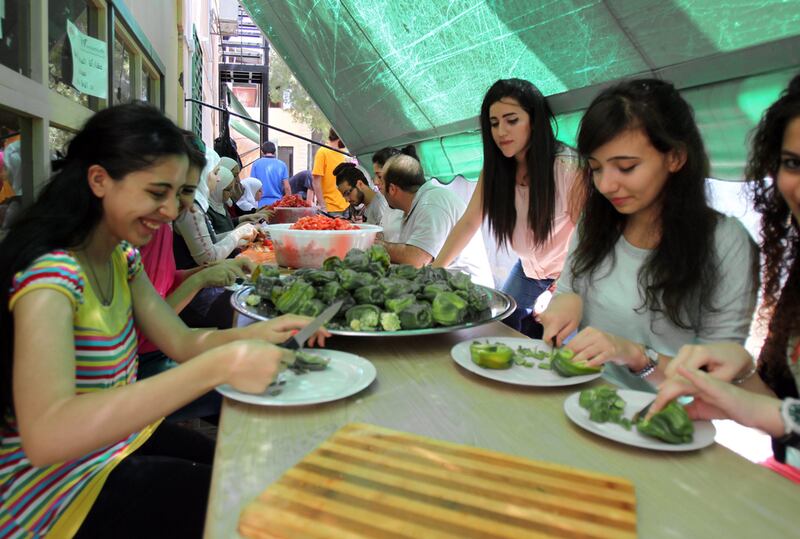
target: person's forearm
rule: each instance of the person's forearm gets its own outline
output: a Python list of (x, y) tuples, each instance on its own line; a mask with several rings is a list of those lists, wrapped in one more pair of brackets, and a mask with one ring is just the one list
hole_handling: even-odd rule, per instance
[(100, 391), (71, 396), (56, 403), (20, 430), (23, 445), (26, 455), (35, 466), (44, 466), (78, 458), (107, 445), (115, 443), (165, 416), (209, 391), (226, 380), (228, 364), (226, 357), (218, 351), (211, 350), (190, 363), (136, 383)]
[(434, 260), (432, 265), (436, 267), (448, 267), (453, 261), (464, 249), (480, 227), (480, 219), (470, 218), (466, 213), (457, 223), (449, 235), (442, 249)]
[(179, 314), (194, 297), (197, 293), (205, 287), (204, 281), (198, 271), (194, 273), (182, 281), (178, 287), (173, 290), (165, 299), (167, 303), (171, 306), (176, 314)]
[(287, 180), (283, 180), (283, 184), (284, 194), (287, 196), (292, 194), (292, 192), (290, 184), (288, 180), (287, 178)]
[(190, 277), (205, 268), (201, 267), (203, 266), (198, 266), (193, 268), (182, 270), (176, 270), (175, 277), (175, 281), (176, 285), (178, 285)]
[(392, 263), (399, 264), (409, 264), (419, 268), (431, 262), (432, 256), (423, 250), (411, 245), (386, 242), (380, 242), (386, 249), (390, 256)]
[(324, 211), (327, 211), (327, 208), (325, 200), (323, 196), (322, 181), (322, 177), (314, 175), (312, 182), (313, 189), (317, 202), (317, 206)]

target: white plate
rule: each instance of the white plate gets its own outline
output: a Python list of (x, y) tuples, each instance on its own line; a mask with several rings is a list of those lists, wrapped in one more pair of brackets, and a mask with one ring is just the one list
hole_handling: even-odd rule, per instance
[[(589, 411), (579, 406), (579, 393), (575, 393), (566, 399), (564, 406), (565, 412), (570, 419), (579, 426), (597, 435), (625, 444), (648, 449), (675, 452), (697, 450), (713, 444), (716, 432), (715, 428), (710, 421), (694, 421), (695, 432), (692, 442), (684, 444), (671, 444), (652, 437), (640, 434), (633, 425), (629, 431), (617, 424), (609, 423), (599, 423), (589, 420)], [(655, 397), (651, 393), (622, 389), (618, 389), (617, 393), (626, 403), (624, 415), (629, 419)]]
[(462, 342), (454, 346), (451, 350), (451, 355), (455, 362), (466, 369), (485, 378), (517, 385), (550, 387), (575, 385), (587, 382), (600, 377), (601, 373), (570, 377), (563, 377), (552, 371), (538, 368), (539, 360), (531, 360), (535, 366), (529, 367), (514, 365), (509, 369), (486, 369), (475, 364), (471, 359), (469, 348), (474, 341), (505, 344), (516, 350), (519, 346), (533, 350), (543, 350), (549, 354), (552, 348), (541, 340), (537, 339), (497, 337), (483, 337), (481, 338)]
[(376, 376), (376, 369), (371, 362), (359, 356), (339, 351), (323, 349), (307, 349), (311, 353), (330, 358), (330, 362), (324, 371), (310, 371), (304, 374), (297, 375), (290, 371), (286, 371), (281, 375), (286, 381), (278, 395), (273, 396), (266, 394), (252, 394), (240, 392), (227, 385), (218, 386), (216, 390), (226, 397), (246, 403), (268, 406), (296, 406), (322, 403), (341, 399), (355, 394), (369, 386)]

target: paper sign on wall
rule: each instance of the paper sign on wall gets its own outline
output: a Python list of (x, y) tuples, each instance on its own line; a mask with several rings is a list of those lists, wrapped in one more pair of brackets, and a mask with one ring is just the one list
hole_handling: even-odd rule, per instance
[(108, 82), (107, 45), (104, 41), (85, 35), (71, 21), (67, 21), (67, 30), (72, 52), (73, 75), (72, 84), (76, 89), (85, 94), (101, 98), (107, 98)]

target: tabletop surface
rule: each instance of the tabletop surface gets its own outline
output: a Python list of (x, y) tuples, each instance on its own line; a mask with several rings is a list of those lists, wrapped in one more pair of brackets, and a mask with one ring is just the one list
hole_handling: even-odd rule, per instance
[(667, 453), (634, 448), (598, 437), (573, 424), (563, 412), (563, 402), (569, 395), (592, 384), (560, 388), (519, 387), (486, 379), (460, 368), (450, 357), (450, 349), (457, 343), (479, 337), (520, 336), (499, 322), (477, 328), (428, 337), (360, 338), (335, 337), (328, 347), (364, 356), (376, 365), (377, 378), (368, 389), (347, 399), (319, 405), (290, 408), (259, 407), (225, 399), (220, 423), (205, 532), (205, 537), (224, 539), (240, 537), (236, 531), (240, 511), (269, 485), (342, 426), (352, 422), (368, 423), (444, 440), (624, 477), (636, 485), (638, 536), (648, 538), (731, 537), (795, 537), (800, 526), (800, 513), (796, 509), (799, 491), (792, 482), (716, 444), (697, 452)]

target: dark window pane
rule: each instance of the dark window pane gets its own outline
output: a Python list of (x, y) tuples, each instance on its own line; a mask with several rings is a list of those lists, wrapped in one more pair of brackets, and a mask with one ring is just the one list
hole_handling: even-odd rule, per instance
[(0, 108), (0, 154), (2, 154), (2, 164), (0, 164), (0, 238), (21, 207), (21, 203), (23, 171), (29, 166), (30, 160), (27, 156), (23, 155), (23, 149), (21, 137), (22, 125), (22, 119), (16, 113)]
[(30, 78), (30, 42), (31, 38), (29, 30), (30, 26), (30, 0), (5, 0), (3, 16), (0, 20), (0, 63), (11, 69), (20, 73)]
[(88, 0), (49, 0), (48, 42), (49, 52), (49, 87), (60, 94), (93, 110), (97, 110), (99, 105), (99, 99), (82, 93), (72, 86), (72, 53), (67, 35), (67, 21), (71, 21), (81, 32), (93, 37), (98, 37), (98, 11)]
[(132, 71), (131, 67), (132, 53), (126, 46), (119, 36), (115, 35), (113, 55), (113, 103), (125, 103), (131, 101), (132, 97)]

